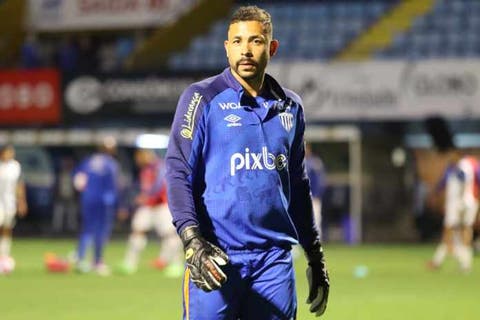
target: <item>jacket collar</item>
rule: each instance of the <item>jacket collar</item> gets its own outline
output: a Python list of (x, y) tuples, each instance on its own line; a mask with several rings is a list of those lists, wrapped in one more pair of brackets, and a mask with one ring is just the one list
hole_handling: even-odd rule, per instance
[[(273, 77), (268, 74), (265, 74), (264, 85), (264, 89), (261, 94), (264, 97), (272, 98), (276, 100), (286, 100), (286, 93), (277, 81)], [(229, 87), (241, 94), (243, 94), (244, 90), (242, 86), (238, 81), (233, 75), (229, 66), (222, 73)]]

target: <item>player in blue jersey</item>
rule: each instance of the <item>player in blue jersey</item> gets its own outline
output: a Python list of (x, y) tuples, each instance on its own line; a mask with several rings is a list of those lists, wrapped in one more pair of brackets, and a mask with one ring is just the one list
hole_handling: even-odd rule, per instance
[(75, 171), (74, 178), (74, 186), (81, 194), (81, 216), (82, 224), (77, 251), (76, 262), (76, 269), (80, 272), (87, 272), (91, 270), (91, 265), (86, 260), (86, 252), (93, 239), (94, 256), (93, 267), (94, 271), (100, 275), (110, 275), (110, 268), (104, 263), (103, 258), (104, 247), (110, 235), (111, 227), (117, 211), (119, 196), (119, 166), (113, 155), (116, 149), (116, 142), (113, 138), (109, 137), (102, 142), (99, 152), (95, 153), (87, 158), (79, 164)]
[(294, 92), (283, 88), (265, 71), (268, 62), (278, 49), (279, 41), (272, 39), (272, 26), (270, 14), (255, 6), (241, 7), (234, 13), (229, 25), (225, 47), (230, 67), (218, 75), (193, 84), (180, 97), (172, 127), (166, 159), (168, 200), (174, 223), (183, 242), (187, 267), (184, 282), (184, 319), (194, 320), (205, 319), (295, 319), (297, 307), (294, 272), (290, 250), (292, 245), (299, 243), (304, 248), (309, 266), (307, 272), (310, 288), (308, 299), (311, 312), (322, 315), (326, 308), (329, 290), (329, 281), (322, 248), (313, 217), (309, 183), (304, 164), (304, 142), (303, 137), (305, 126), (302, 102)]

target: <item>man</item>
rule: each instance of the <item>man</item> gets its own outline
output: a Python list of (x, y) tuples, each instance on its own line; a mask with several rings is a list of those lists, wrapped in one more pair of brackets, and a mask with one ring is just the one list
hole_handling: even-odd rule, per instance
[(121, 273), (130, 274), (136, 272), (138, 265), (140, 254), (146, 246), (147, 242), (147, 238), (146, 233), (154, 227), (161, 241), (161, 247), (158, 258), (154, 261), (153, 266), (161, 270), (165, 270), (167, 276), (175, 277), (181, 275), (183, 272), (181, 251), (182, 245), (176, 234), (175, 229), (171, 223), (171, 216), (168, 208), (165, 181), (165, 172), (164, 165), (156, 155), (154, 150), (144, 149), (138, 149), (135, 154), (135, 162), (140, 169), (139, 178), (139, 193), (135, 201), (138, 206), (134, 214), (132, 221), (132, 232), (129, 237), (127, 250), (124, 261), (120, 269)]
[(22, 217), (26, 215), (27, 211), (27, 206), (25, 186), (21, 178), (21, 167), (18, 161), (15, 160), (15, 149), (10, 145), (0, 146), (0, 260), (5, 259), (10, 259), (12, 238), (12, 231), (15, 221), (15, 215)]
[(446, 258), (447, 254), (451, 254), (455, 256), (458, 261), (463, 272), (469, 272), (471, 269), (473, 254), (472, 242), (473, 232), (473, 226), (475, 222), (479, 204), (479, 165), (478, 160), (470, 156), (462, 156), (458, 150), (452, 150), (449, 155), (449, 164), (445, 172), (436, 189), (438, 191), (445, 189), (444, 224), (442, 239), (435, 252), (432, 261), (429, 262), (428, 267), (432, 269), (438, 269)]
[(52, 217), (52, 231), (59, 233), (65, 230), (72, 231), (76, 231), (78, 228), (78, 206), (75, 197), (75, 190), (72, 181), (72, 171), (75, 166), (73, 158), (67, 156), (60, 158), (60, 164), (58, 173), (58, 177), (56, 185), (55, 203), (54, 205)]
[(86, 252), (93, 237), (94, 256), (93, 267), (96, 273), (102, 276), (106, 276), (110, 274), (110, 270), (103, 260), (104, 247), (110, 235), (111, 227), (118, 206), (119, 196), (119, 165), (113, 156), (116, 150), (116, 142), (113, 138), (109, 137), (103, 140), (98, 152), (90, 156), (80, 163), (74, 174), (74, 186), (80, 193), (82, 227), (77, 250), (76, 263), (76, 270), (82, 273), (89, 272), (92, 266), (85, 260)]
[(325, 311), (329, 289), (329, 282), (317, 229), (314, 224), (309, 184), (304, 165), (304, 116), (300, 98), (290, 90), (284, 89), (270, 76), (264, 73), (267, 63), (277, 50), (279, 43), (273, 39), (271, 17), (267, 12), (255, 6), (241, 7), (234, 13), (229, 26), (225, 47), (230, 67), (218, 75), (192, 85), (180, 97), (173, 124), (166, 158), (168, 200), (174, 223), (183, 242), (187, 267), (184, 284), (184, 319), (295, 319), (297, 309), (294, 273), (290, 248), (299, 241), (305, 250), (309, 265), (307, 272), (310, 284), (309, 300), (311, 311), (320, 316)]
[(480, 215), (477, 214), (477, 220), (474, 225), (473, 230), (472, 243), (474, 254), (476, 255), (480, 254)]

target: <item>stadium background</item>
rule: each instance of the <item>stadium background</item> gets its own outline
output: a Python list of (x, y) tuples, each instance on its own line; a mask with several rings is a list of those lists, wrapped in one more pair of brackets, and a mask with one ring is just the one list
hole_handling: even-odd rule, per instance
[[(479, 276), (476, 269), (468, 278), (460, 275), (453, 264), (448, 264), (438, 276), (427, 273), (422, 267), (433, 251), (433, 243), (438, 240), (442, 216), (442, 197), (426, 201), (424, 191), (435, 184), (445, 166), (444, 150), (453, 145), (478, 153), (479, 136), (480, 0), (373, 0), (275, 1), (153, 0), (147, 1), (109, 0), (2, 0), (0, 4), (0, 143), (14, 143), (23, 168), (28, 191), (29, 215), (18, 222), (14, 234), (13, 254), (17, 261), (17, 270), (10, 278), (0, 280), (0, 316), (4, 319), (49, 318), (49, 310), (58, 310), (58, 319), (103, 318), (177, 319), (180, 312), (179, 282), (166, 279), (144, 266), (143, 274), (127, 279), (114, 276), (108, 279), (70, 275), (55, 277), (44, 272), (41, 258), (46, 250), (65, 254), (74, 247), (75, 227), (52, 227), (53, 212), (58, 201), (61, 172), (93, 150), (95, 144), (107, 135), (114, 135), (120, 143), (119, 158), (123, 166), (125, 185), (133, 183), (136, 171), (131, 157), (141, 134), (167, 135), (179, 93), (192, 81), (218, 73), (227, 66), (223, 46), (229, 15), (236, 6), (249, 3), (263, 6), (272, 14), (275, 36), (282, 44), (269, 69), (285, 85), (299, 92), (304, 99), (308, 126), (307, 137), (325, 164), (328, 185), (324, 200), (324, 237), (332, 271), (333, 293), (326, 319), (403, 319), (405, 310), (410, 310), (412, 319), (473, 319), (480, 311), (473, 298), (478, 289), (473, 286)], [(121, 258), (129, 224), (117, 223), (109, 255), (112, 262)], [(299, 258), (299, 302), (304, 299), (303, 259)], [(54, 296), (63, 291), (68, 302), (58, 305)], [(305, 307), (301, 305), (298, 319), (308, 319)], [(74, 300), (81, 303), (69, 312)]]

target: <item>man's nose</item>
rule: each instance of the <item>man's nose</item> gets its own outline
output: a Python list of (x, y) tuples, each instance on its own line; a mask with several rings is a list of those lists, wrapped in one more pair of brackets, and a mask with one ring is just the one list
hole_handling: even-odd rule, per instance
[(253, 55), (251, 49), (251, 47), (249, 43), (246, 43), (242, 48), (242, 55), (248, 57), (252, 57)]

